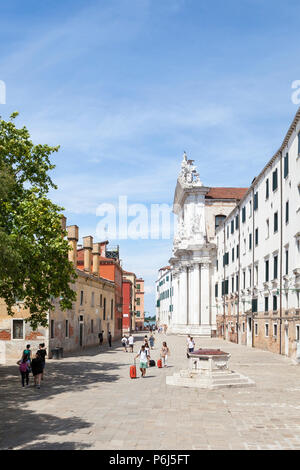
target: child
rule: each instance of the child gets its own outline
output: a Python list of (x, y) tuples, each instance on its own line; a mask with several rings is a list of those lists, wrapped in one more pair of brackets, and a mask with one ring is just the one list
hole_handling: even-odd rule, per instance
[(18, 366), (19, 364), (19, 369), (21, 376), (22, 383), (22, 387), (25, 387), (25, 378), (26, 380), (26, 385), (28, 388), (29, 384), (29, 380), (30, 364), (30, 360), (28, 354), (24, 354), (23, 352), (22, 359), (17, 362)]

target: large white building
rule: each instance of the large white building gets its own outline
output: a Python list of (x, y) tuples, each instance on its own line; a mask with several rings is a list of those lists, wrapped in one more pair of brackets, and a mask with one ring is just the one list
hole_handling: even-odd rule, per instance
[(237, 205), (217, 231), (216, 237), (217, 249), (217, 259), (213, 277), (215, 286), (215, 302), (218, 307), (218, 327), (219, 335), (237, 342), (265, 349), (295, 357), (300, 337), (300, 307), (299, 303), (300, 285), (300, 109), (294, 119), (280, 148), (254, 180), (244, 197)]
[[(212, 291), (212, 280), (216, 255), (215, 230), (220, 223), (232, 210), (245, 192), (246, 188), (211, 188), (203, 186), (192, 160), (188, 160), (186, 154), (184, 154), (175, 192), (173, 209), (177, 217), (177, 230), (174, 238), (173, 255), (170, 260), (172, 285), (172, 306), (168, 316), (162, 314), (162, 306), (157, 314), (160, 322), (168, 325), (169, 331), (176, 333), (189, 333), (193, 335), (211, 336), (216, 334), (216, 309)], [(162, 281), (160, 273), (156, 288), (157, 289)]]
[(194, 335), (214, 335), (216, 331), (219, 336), (248, 345), (260, 347), (291, 356), (295, 355), (300, 339), (300, 307), (299, 303), (300, 283), (300, 109), (294, 119), (280, 148), (254, 180), (249, 188), (210, 188), (203, 186), (191, 160), (184, 155), (181, 171), (177, 183), (174, 200), (174, 211), (177, 216), (177, 230), (174, 240), (173, 255), (170, 261), (173, 293), (173, 311), (167, 324), (173, 333), (190, 333)]
[(156, 282), (156, 321), (161, 325), (165, 325), (170, 326), (172, 322), (173, 306), (173, 298), (172, 277), (171, 266), (167, 266), (160, 269), (159, 272), (158, 278)]

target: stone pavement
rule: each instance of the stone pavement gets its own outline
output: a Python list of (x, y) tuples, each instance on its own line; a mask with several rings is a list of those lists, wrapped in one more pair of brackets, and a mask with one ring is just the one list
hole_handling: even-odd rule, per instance
[[(105, 347), (100, 354), (98, 349), (85, 350), (82, 355), (71, 356), (60, 361), (48, 360), (44, 383), (40, 390), (21, 387), (18, 367), (14, 364), (0, 367), (0, 449), (159, 449), (163, 450), (178, 449), (300, 449), (300, 366), (295, 365), (287, 358), (270, 353), (233, 344), (216, 339), (196, 339), (196, 347), (220, 348), (231, 353), (230, 367), (254, 380), (257, 387), (246, 389), (225, 389), (213, 391), (173, 387), (165, 385), (165, 377), (186, 366), (185, 337), (156, 335), (157, 340), (151, 356), (157, 361), (162, 340), (167, 340), (172, 353), (169, 359), (169, 367), (164, 369), (152, 368), (147, 370), (147, 378), (129, 379), (129, 369), (133, 354), (123, 352), (118, 343), (110, 351)], [(143, 335), (137, 335), (135, 351), (141, 343)]]

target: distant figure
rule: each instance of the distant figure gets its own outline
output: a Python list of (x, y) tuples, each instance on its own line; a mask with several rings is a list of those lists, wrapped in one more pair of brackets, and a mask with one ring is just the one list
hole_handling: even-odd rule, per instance
[(164, 325), (164, 334), (168, 333), (167, 332), (167, 327), (168, 329), (167, 325)]
[(192, 337), (191, 336), (188, 344), (189, 353), (195, 352), (194, 351), (195, 341), (194, 341)]
[(32, 352), (30, 348), (30, 344), (28, 344), (27, 346), (26, 344), (26, 349), (24, 349), (23, 354), (27, 355), (30, 361), (31, 361), (32, 357)]
[(154, 345), (155, 340), (153, 335), (152, 333), (149, 339), (149, 343), (152, 350)]
[(41, 359), (43, 368), (43, 371), (41, 375), (41, 380), (43, 380), (43, 377), (45, 366), (47, 352), (44, 343), (40, 343), (42, 344), (39, 344), (39, 351), (38, 349), (37, 353)]
[(128, 352), (127, 347), (127, 337), (124, 335), (121, 341), (122, 343), (123, 349), (124, 347), (124, 352)]
[(108, 339), (109, 347), (112, 347), (112, 336), (110, 330), (108, 333)]
[(134, 344), (134, 338), (132, 334), (131, 333), (128, 339), (128, 342), (130, 350), (130, 352), (133, 352)]
[(37, 386), (37, 388), (40, 388), (42, 373), (43, 375), (43, 365), (41, 357), (37, 352), (35, 356), (32, 360), (32, 371), (34, 378), (34, 386)]
[(161, 355), (163, 366), (163, 367), (167, 367), (168, 354), (169, 355), (170, 355), (170, 351), (168, 347), (166, 342), (163, 342), (163, 344), (161, 350)]
[(99, 346), (101, 347), (103, 343), (103, 335), (104, 331), (103, 330), (98, 334), (99, 342)]
[(19, 370), (21, 375), (22, 387), (25, 387), (25, 379), (27, 388), (29, 385), (29, 378), (30, 366), (30, 362), (29, 355), (23, 353), (21, 360), (20, 359), (17, 363), (19, 366)]

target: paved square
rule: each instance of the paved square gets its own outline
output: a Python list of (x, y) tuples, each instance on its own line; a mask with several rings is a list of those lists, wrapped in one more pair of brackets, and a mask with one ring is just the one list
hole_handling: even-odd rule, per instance
[[(148, 368), (146, 379), (129, 379), (129, 367), (132, 362), (133, 354), (123, 352), (121, 345), (117, 344), (110, 350), (105, 347), (100, 354), (98, 349), (86, 350), (84, 354), (66, 358), (60, 361), (48, 361), (44, 382), (40, 390), (35, 390), (32, 386), (22, 389), (17, 365), (0, 366), (0, 449), (163, 449), (300, 449), (300, 367), (293, 364), (290, 359), (270, 353), (229, 343), (216, 339), (196, 339), (196, 347), (220, 348), (232, 354), (230, 368), (248, 376), (256, 382), (256, 387), (241, 389), (202, 390), (174, 387), (165, 385), (165, 377), (186, 366), (185, 337), (156, 335), (156, 344), (151, 356), (157, 361), (162, 341), (166, 340), (171, 350), (168, 369)], [(143, 335), (137, 335), (135, 346), (135, 352), (141, 343)]]

